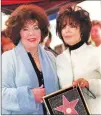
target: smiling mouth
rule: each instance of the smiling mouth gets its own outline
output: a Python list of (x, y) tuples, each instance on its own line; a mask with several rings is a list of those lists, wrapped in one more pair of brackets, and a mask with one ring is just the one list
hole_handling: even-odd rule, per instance
[(65, 38), (71, 38), (73, 36), (65, 36)]
[(30, 42), (35, 42), (36, 40), (36, 38), (32, 38), (27, 40)]

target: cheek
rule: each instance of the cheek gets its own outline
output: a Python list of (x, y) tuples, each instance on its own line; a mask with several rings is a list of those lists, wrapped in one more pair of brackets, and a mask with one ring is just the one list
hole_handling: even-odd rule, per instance
[(24, 32), (22, 31), (20, 31), (20, 34), (21, 40), (24, 36)]
[(37, 40), (38, 44), (41, 40), (41, 38), (38, 38)]
[(28, 35), (26, 31), (26, 34), (25, 32), (21, 32), (20, 35), (21, 39), (23, 40), (27, 39)]
[(36, 34), (38, 40), (40, 41), (41, 39), (41, 32), (40, 32)]
[(97, 33), (97, 31), (93, 29), (92, 31), (91, 29), (91, 34), (93, 35)]
[(99, 32), (99, 36), (101, 37), (101, 29)]
[(61, 35), (64, 41), (65, 41), (65, 31), (63, 29), (61, 32)]
[(75, 38), (77, 36), (78, 39), (80, 39), (82, 35), (78, 32), (79, 33), (75, 34)]
[(61, 32), (62, 38), (64, 36), (65, 32), (63, 29)]
[(75, 38), (76, 36), (79, 40), (80, 39), (82, 35), (80, 31), (80, 29), (79, 29), (75, 31)]

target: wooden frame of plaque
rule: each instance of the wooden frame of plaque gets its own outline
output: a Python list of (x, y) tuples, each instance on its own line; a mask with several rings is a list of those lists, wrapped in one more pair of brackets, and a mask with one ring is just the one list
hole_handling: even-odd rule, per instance
[(88, 108), (88, 106), (87, 105), (81, 89), (78, 85), (78, 87), (74, 87), (72, 86), (68, 88), (61, 89), (55, 92), (45, 96), (43, 98), (44, 103), (46, 108), (48, 112), (48, 114), (55, 115), (62, 115), (66, 114), (64, 115), (69, 114), (67, 115), (71, 114), (70, 115), (74, 114), (81, 115), (88, 115), (90, 114)]

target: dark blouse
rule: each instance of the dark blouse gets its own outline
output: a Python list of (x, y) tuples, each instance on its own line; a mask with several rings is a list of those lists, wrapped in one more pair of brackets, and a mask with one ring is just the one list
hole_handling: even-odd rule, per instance
[[(39, 87), (43, 84), (44, 87), (44, 81), (42, 72), (38, 71), (40, 70), (38, 69), (36, 64), (31, 54), (29, 52), (28, 55), (33, 66), (33, 67), (35, 70), (37, 77), (38, 77)], [(43, 108), (44, 114), (47, 114), (46, 109), (44, 105), (45, 104), (41, 104), (43, 105)]]

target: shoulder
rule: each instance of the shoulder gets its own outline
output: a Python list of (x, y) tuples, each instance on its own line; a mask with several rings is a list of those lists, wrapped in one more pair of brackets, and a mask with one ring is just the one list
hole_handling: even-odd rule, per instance
[(101, 59), (101, 45), (98, 47), (96, 47), (96, 53), (99, 58), (100, 56), (100, 61)]
[(101, 54), (101, 47), (89, 46), (89, 51), (91, 51), (91, 55), (92, 54), (96, 56), (97, 54), (97, 56)]
[(92, 45), (86, 45), (86, 49), (85, 50), (94, 52), (95, 50), (96, 52), (96, 47)]
[(56, 58), (53, 53), (49, 52), (51, 51), (46, 51), (45, 49), (45, 51), (52, 64), (54, 68), (54, 70), (57, 70), (56, 65)]
[(82, 56), (80, 57), (84, 56), (82, 57), (88, 56), (86, 57), (91, 57), (95, 56), (96, 58), (97, 53), (97, 49), (95, 48), (98, 48), (92, 45), (89, 45), (85, 44), (76, 52)]
[(45, 50), (45, 51), (49, 58), (56, 59), (56, 58), (52, 52)]
[(62, 53), (56, 57), (56, 62), (59, 61), (60, 63), (61, 59), (63, 61), (67, 56), (68, 58), (69, 53), (68, 49), (67, 49), (62, 52), (64, 53)]
[(2, 54), (2, 62), (6, 62), (4, 63), (8, 62), (12, 62), (14, 58), (14, 53), (15, 55), (14, 50), (14, 49), (7, 51)]
[(101, 44), (98, 48), (98, 51), (101, 51)]
[(5, 58), (6, 57), (7, 58), (12, 56), (14, 51), (14, 49), (7, 51), (2, 54), (2, 57)]
[(49, 52), (51, 51), (46, 51), (48, 55), (48, 56), (55, 68), (56, 68), (56, 58), (53, 53)]
[[(100, 65), (99, 64), (99, 60), (101, 53), (101, 52), (97, 47), (90, 45), (88, 45), (84, 48), (86, 49), (82, 49), (84, 50), (80, 52), (80, 56), (81, 54), (80, 59), (81, 57), (85, 59), (86, 62), (86, 60), (90, 62), (91, 62), (96, 66)], [(100, 52), (99, 53), (99, 51), (100, 51)]]

